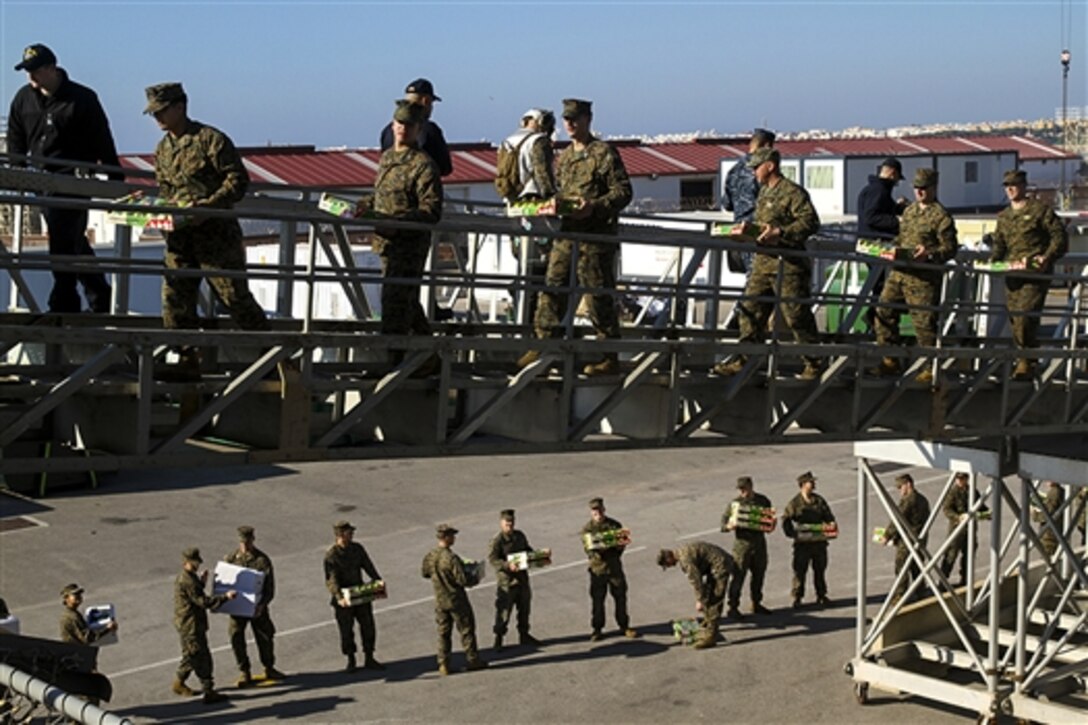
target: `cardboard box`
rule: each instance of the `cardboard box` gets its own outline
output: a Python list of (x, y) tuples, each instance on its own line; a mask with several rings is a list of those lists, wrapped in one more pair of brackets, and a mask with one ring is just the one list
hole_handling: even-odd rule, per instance
[[(114, 605), (110, 604), (87, 606), (84, 612), (84, 617), (90, 630), (96, 633), (103, 630), (116, 620), (116, 615)], [(117, 631), (114, 631), (95, 641), (93, 646), (104, 646), (118, 643)]]
[(214, 573), (213, 586), (213, 595), (219, 595), (231, 590), (237, 591), (237, 597), (224, 603), (214, 612), (248, 618), (252, 618), (255, 614), (256, 607), (260, 600), (265, 574), (259, 571), (238, 566), (221, 561), (217, 563)]

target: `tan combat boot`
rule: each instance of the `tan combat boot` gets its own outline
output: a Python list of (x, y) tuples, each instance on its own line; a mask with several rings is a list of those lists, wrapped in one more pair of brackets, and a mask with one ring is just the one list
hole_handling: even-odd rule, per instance
[(821, 379), (820, 378), (825, 368), (822, 364), (805, 363), (803, 371), (798, 375), (799, 379), (808, 381)]
[(927, 366), (915, 376), (914, 381), (918, 383), (928, 384), (932, 383), (934, 378), (931, 366)]
[(478, 659), (474, 659), (469, 661), (466, 667), (466, 671), (476, 671), (488, 668), (488, 663), (482, 660)]
[(727, 377), (739, 373), (744, 367), (747, 361), (744, 356), (736, 356), (722, 361), (713, 366), (711, 372), (718, 375)]
[(712, 635), (704, 635), (693, 644), (693, 649), (702, 650), (716, 647), (716, 637)]
[(440, 676), (447, 676), (451, 673), (447, 662), (443, 662), (439, 664), (438, 669)]
[(1012, 374), (1012, 378), (1015, 380), (1031, 380), (1034, 374), (1034, 361), (1026, 358), (1020, 358), (1017, 363)]
[(237, 688), (244, 688), (253, 687), (255, 683), (249, 670), (243, 670), (236, 683)]
[(879, 377), (898, 375), (901, 371), (901, 367), (897, 359), (888, 357), (883, 357), (878, 365), (871, 370), (871, 374)]
[(198, 693), (187, 686), (182, 680), (175, 678), (175, 679), (171, 687), (172, 692), (183, 697), (189, 697), (196, 696)]
[(617, 374), (619, 370), (618, 356), (614, 354), (608, 354), (599, 362), (585, 365), (582, 372), (589, 377), (605, 375)]
[(541, 355), (540, 351), (536, 350), (529, 350), (520, 357), (518, 359), (516, 363), (518, 369), (523, 369), (540, 359)]

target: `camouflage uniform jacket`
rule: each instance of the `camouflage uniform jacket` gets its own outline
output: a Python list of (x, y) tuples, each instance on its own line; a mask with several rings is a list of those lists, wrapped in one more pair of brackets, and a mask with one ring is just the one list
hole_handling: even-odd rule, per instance
[[(908, 206), (901, 217), (900, 232), (896, 239), (896, 246), (912, 252), (922, 246), (929, 254), (928, 263), (942, 264), (954, 258), (958, 247), (956, 228), (953, 219), (942, 204), (936, 201), (924, 205), (916, 202)], [(940, 270), (902, 270), (909, 274), (935, 281), (942, 275)]]
[[(954, 483), (945, 498), (942, 507), (942, 511), (948, 520), (950, 533), (958, 524), (960, 516), (968, 512), (969, 508), (969, 497), (970, 491), (968, 487), (961, 487)], [(988, 511), (988, 507), (983, 505), (977, 510), (982, 511)]]
[[(443, 188), (435, 162), (425, 153), (416, 147), (399, 150), (391, 148), (382, 154), (373, 193), (365, 198), (378, 215), (402, 221), (434, 224), (442, 218)], [(428, 231), (379, 228), (375, 231), (381, 240), (376, 246), (380, 252), (385, 243), (396, 241), (429, 243), (430, 235)]]
[(448, 548), (439, 546), (426, 555), (422, 563), (422, 577), (431, 579), (435, 594), (436, 608), (449, 610), (458, 608), (468, 603), (466, 589), (468, 582), (463, 560)]
[(573, 143), (561, 152), (557, 165), (557, 176), (559, 195), (562, 199), (574, 200), (581, 198), (593, 204), (592, 213), (584, 219), (562, 218), (561, 230), (568, 231), (610, 234), (617, 234), (619, 213), (631, 202), (633, 195), (632, 187), (622, 159), (616, 150), (606, 142), (593, 138), (582, 150), (576, 150)]
[[(737, 528), (732, 530), (738, 542), (765, 542), (765, 536), (764, 532), (758, 530)], [(751, 498), (746, 498), (742, 496), (737, 496), (732, 502), (743, 505), (752, 505), (766, 508), (770, 508), (772, 504), (768, 497), (754, 491)], [(724, 532), (728, 531), (727, 525), (730, 517), (732, 507), (731, 506), (723, 512), (721, 530)]]
[(750, 154), (735, 164), (728, 172), (725, 181), (722, 199), (722, 209), (733, 212), (735, 221), (751, 221), (756, 211), (757, 198), (760, 188), (753, 171), (747, 165)]
[(161, 196), (180, 205), (195, 205), (218, 208), (230, 208), (243, 198), (249, 183), (249, 176), (238, 153), (230, 139), (219, 130), (195, 121), (189, 120), (182, 134), (177, 137), (167, 133), (160, 141), (155, 151), (155, 170)]
[[(819, 230), (820, 220), (807, 192), (794, 182), (782, 177), (775, 186), (765, 185), (760, 188), (754, 222), (760, 225), (781, 228), (781, 235), (777, 246), (782, 248), (804, 250), (806, 239)], [(773, 254), (773, 247), (758, 246), (754, 270), (773, 273), (777, 270), (778, 259)], [(806, 258), (789, 257), (782, 260), (788, 269), (802, 271), (810, 268)]]
[[(1052, 516), (1062, 506), (1065, 500), (1065, 492), (1063, 486), (1049, 486), (1045, 497), (1042, 502), (1044, 510)], [(1044, 522), (1045, 518), (1041, 512), (1035, 512), (1032, 519), (1038, 523)], [(1047, 527), (1044, 533), (1050, 533), (1049, 527)]]
[(324, 571), (327, 588), (332, 596), (331, 603), (335, 605), (340, 596), (340, 589), (364, 584), (363, 571), (372, 581), (382, 579), (363, 546), (353, 541), (342, 547), (335, 544), (327, 550), (324, 560)]
[(993, 235), (993, 247), (991, 259), (997, 261), (1018, 260), (1037, 255), (1043, 255), (1047, 260), (1043, 271), (1049, 271), (1055, 260), (1068, 251), (1068, 235), (1064, 225), (1050, 206), (1036, 199), (1028, 199), (1023, 209), (1015, 209), (1010, 205), (998, 214), (996, 230)]
[(678, 547), (675, 552), (679, 567), (688, 577), (699, 599), (705, 604), (711, 597), (711, 593), (708, 589), (706, 580), (708, 576), (713, 577), (721, 586), (735, 571), (735, 563), (731, 556), (719, 546), (705, 542), (695, 542)]
[(522, 552), (531, 552), (532, 548), (523, 532), (515, 529), (508, 535), (500, 531), (491, 541), (489, 545), (488, 560), (496, 572), (498, 587), (503, 588), (528, 582), (529, 571), (510, 572), (507, 565), (507, 555)]
[(60, 639), (64, 642), (78, 644), (89, 645), (103, 637), (108, 632), (105, 630), (91, 631), (82, 614), (76, 609), (65, 606), (60, 621)]
[[(794, 536), (793, 523), (812, 524), (832, 523), (836, 520), (831, 510), (825, 499), (813, 491), (810, 501), (806, 502), (801, 492), (794, 496), (787, 505), (782, 517), (784, 523), (783, 530), (790, 537)], [(827, 546), (827, 541), (822, 542), (799, 542), (803, 544), (817, 544)], [(794, 546), (799, 543), (795, 538)]]
[[(590, 550), (586, 552), (589, 562), (589, 571), (596, 575), (609, 575), (622, 574), (622, 563), (621, 558), (625, 547), (617, 546), (599, 550)], [(609, 517), (604, 517), (600, 523), (591, 520), (580, 530), (583, 535), (624, 528), (620, 522)]]
[(174, 625), (178, 632), (184, 636), (195, 636), (204, 634), (208, 630), (207, 609), (216, 609), (229, 599), (224, 595), (206, 595), (203, 584), (197, 574), (182, 570), (175, 581), (174, 596)]
[(252, 551), (243, 553), (240, 549), (236, 549), (223, 558), (226, 563), (262, 572), (265, 576), (263, 582), (259, 604), (267, 608), (273, 599), (275, 594), (274, 572), (270, 558), (262, 551), (254, 547)]
[[(920, 538), (924, 526), (929, 517), (930, 511), (930, 505), (928, 499), (918, 491), (914, 490), (901, 498), (898, 504), (898, 509), (909, 528), (916, 538)], [(902, 537), (897, 531), (894, 523), (890, 523), (886, 528), (886, 539), (898, 545), (905, 545)]]

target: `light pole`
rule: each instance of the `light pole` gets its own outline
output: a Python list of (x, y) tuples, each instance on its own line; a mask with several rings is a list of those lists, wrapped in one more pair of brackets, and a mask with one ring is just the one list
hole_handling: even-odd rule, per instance
[[(1067, 85), (1071, 59), (1071, 52), (1066, 48), (1060, 55), (1060, 59), (1062, 66), (1062, 143), (1063, 151), (1068, 152)], [(1061, 166), (1060, 171), (1059, 208), (1063, 210), (1067, 210), (1069, 201), (1066, 188), (1066, 161), (1064, 157), (1060, 162)]]

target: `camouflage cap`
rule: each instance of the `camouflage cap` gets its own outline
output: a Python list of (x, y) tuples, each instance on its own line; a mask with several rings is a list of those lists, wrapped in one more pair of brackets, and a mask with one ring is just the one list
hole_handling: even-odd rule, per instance
[(587, 115), (592, 115), (592, 102), (586, 100), (569, 98), (563, 100), (563, 107), (562, 116), (566, 119), (571, 119)]
[(447, 524), (443, 523), (438, 525), (436, 528), (436, 537), (439, 538), (446, 538), (444, 537), (455, 535), (459, 533), (459, 530)]
[(48, 65), (56, 65), (57, 59), (52, 50), (43, 44), (33, 44), (24, 49), (21, 62), (14, 66), (15, 71), (25, 70), (29, 72)]
[(903, 474), (896, 476), (895, 481), (897, 486), (901, 486), (905, 484), (909, 483), (913, 484), (913, 478), (908, 474)]
[(237, 530), (240, 541), (244, 541), (253, 540), (255, 537), (255, 531), (254, 527), (246, 525), (239, 526)]
[(657, 564), (663, 569), (669, 568), (673, 563), (675, 556), (673, 551), (669, 549), (661, 549), (657, 557)]
[(188, 100), (181, 83), (171, 82), (153, 85), (146, 88), (145, 93), (147, 100), (147, 105), (144, 110), (143, 114), (153, 114), (165, 109), (174, 103)]
[(183, 560), (199, 564), (203, 562), (200, 553), (199, 548), (194, 547), (190, 547), (182, 550), (182, 556)]
[(807, 471), (797, 477), (798, 486), (808, 481), (815, 483), (817, 479), (811, 471)]
[(78, 595), (83, 593), (84, 589), (75, 583), (70, 583), (61, 590), (61, 595), (62, 599), (72, 595)]
[(416, 104), (404, 99), (398, 99), (396, 103), (393, 119), (398, 122), (404, 124), (420, 124), (426, 119), (426, 110), (423, 106)]
[(333, 530), (335, 534), (339, 534), (345, 531), (355, 531), (357, 527), (355, 527), (345, 520), (340, 520), (333, 525)]
[(422, 96), (426, 95), (432, 97), (435, 102), (443, 100), (435, 94), (433, 84), (427, 79), (423, 78), (419, 78), (408, 84), (405, 89), (405, 94), (412, 94)]
[(750, 488), (754, 488), (754, 483), (752, 478), (748, 476), (742, 476), (737, 479), (736, 487), (739, 489)]
[(1026, 185), (1027, 181), (1027, 176), (1025, 171), (1021, 170), (1009, 170), (1003, 176), (1003, 186), (1018, 185)]
[(596, 497), (589, 500), (589, 508), (592, 510), (604, 510), (604, 505), (603, 498)]
[(915, 171), (913, 183), (913, 188), (925, 188), (937, 185), (939, 174), (935, 169), (927, 168), (920, 168)]
[(515, 519), (515, 509), (505, 509), (500, 512), (501, 519), (506, 520), (511, 520), (511, 521)]
[(756, 140), (765, 145), (770, 145), (774, 143), (776, 139), (775, 133), (767, 129), (761, 128), (754, 128), (751, 139)]
[(763, 147), (756, 150), (751, 154), (747, 162), (747, 166), (753, 169), (768, 161), (772, 161), (777, 164), (780, 162), (781, 157), (779, 151), (775, 149), (767, 147)]

